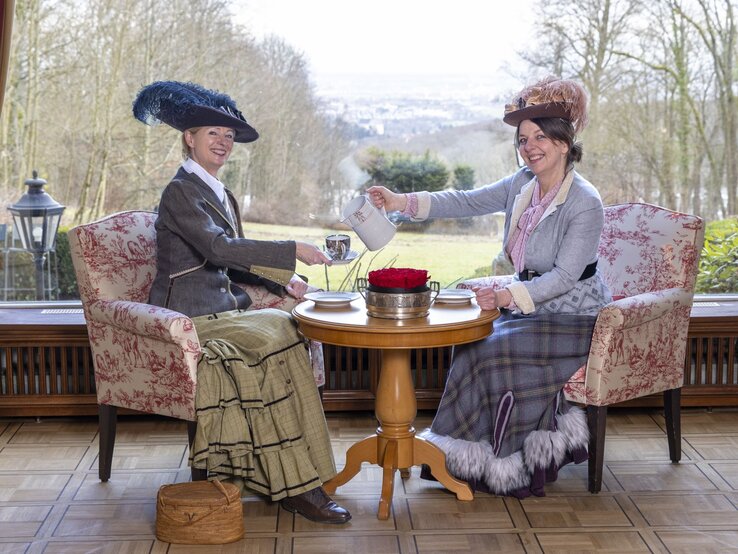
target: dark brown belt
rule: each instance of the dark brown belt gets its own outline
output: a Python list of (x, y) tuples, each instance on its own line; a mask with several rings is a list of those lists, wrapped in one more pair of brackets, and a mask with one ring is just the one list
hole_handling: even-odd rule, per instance
[[(597, 260), (594, 263), (588, 264), (582, 274), (579, 278), (579, 282), (580, 281), (587, 279), (595, 275), (597, 267)], [(541, 276), (541, 274), (532, 270), (526, 269), (517, 274), (520, 281), (527, 281), (537, 277)]]

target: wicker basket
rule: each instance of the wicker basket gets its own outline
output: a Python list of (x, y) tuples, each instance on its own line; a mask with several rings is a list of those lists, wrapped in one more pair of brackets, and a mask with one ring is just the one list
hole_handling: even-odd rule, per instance
[(234, 485), (215, 480), (190, 482), (163, 486), (159, 489), (157, 497), (156, 536), (161, 541), (180, 544), (224, 544), (240, 540), (244, 536), (243, 514), (239, 488)]

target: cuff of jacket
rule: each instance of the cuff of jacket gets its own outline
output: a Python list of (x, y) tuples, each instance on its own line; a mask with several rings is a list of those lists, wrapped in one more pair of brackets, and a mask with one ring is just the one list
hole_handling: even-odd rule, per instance
[(250, 272), (254, 274), (284, 286), (288, 285), (290, 281), (295, 273), (291, 270), (279, 269), (254, 265), (250, 267)]
[(515, 304), (522, 314), (527, 314), (532, 313), (535, 309), (535, 305), (524, 283), (518, 281), (514, 281), (509, 284), (506, 287), (512, 295)]
[(431, 197), (430, 193), (425, 191), (416, 193), (418, 202), (417, 211), (416, 215), (412, 219), (412, 221), (422, 221), (426, 220), (429, 216), (431, 205)]

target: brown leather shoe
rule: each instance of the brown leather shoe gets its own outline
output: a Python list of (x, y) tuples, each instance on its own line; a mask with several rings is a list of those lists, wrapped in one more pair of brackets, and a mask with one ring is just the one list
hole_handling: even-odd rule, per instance
[(296, 496), (287, 497), (280, 500), (280, 505), (286, 510), (293, 513), (298, 513), (310, 521), (321, 523), (340, 524), (348, 522), (351, 518), (351, 514), (345, 509), (334, 502), (327, 494), (321, 486)]

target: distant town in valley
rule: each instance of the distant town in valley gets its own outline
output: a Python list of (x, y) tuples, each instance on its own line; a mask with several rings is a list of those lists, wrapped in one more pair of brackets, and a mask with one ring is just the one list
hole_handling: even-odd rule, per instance
[(507, 78), (508, 85), (490, 76), (455, 75), (441, 76), (417, 75), (325, 75), (317, 78), (316, 93), (325, 104), (325, 113), (335, 117), (339, 117), (355, 127), (357, 138), (373, 137), (398, 138), (407, 138), (418, 135), (437, 133), (441, 130), (475, 124), (500, 118), (505, 96), (503, 91), (507, 86), (514, 87), (511, 79)]

